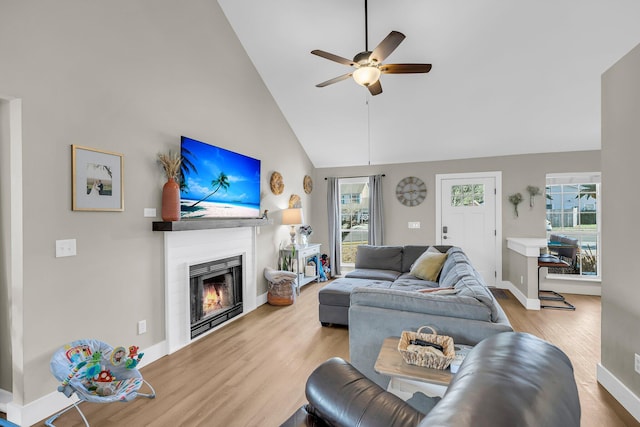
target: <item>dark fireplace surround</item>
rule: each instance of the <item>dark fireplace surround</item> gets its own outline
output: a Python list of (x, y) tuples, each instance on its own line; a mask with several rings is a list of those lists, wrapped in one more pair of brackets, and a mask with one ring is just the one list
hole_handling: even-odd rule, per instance
[(192, 339), (208, 331), (234, 317), (243, 313), (242, 291), (243, 280), (242, 275), (242, 267), (243, 257), (240, 255), (189, 266), (191, 336)]

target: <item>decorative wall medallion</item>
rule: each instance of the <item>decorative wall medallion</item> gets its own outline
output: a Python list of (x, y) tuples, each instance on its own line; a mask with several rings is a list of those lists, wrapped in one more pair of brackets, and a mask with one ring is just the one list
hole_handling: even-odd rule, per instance
[(284, 190), (284, 184), (282, 175), (278, 172), (276, 171), (272, 173), (270, 180), (270, 187), (273, 194), (278, 195), (282, 194)]
[(293, 194), (290, 196), (289, 203), (289, 208), (301, 208), (301, 200), (300, 196), (296, 195), (297, 194)]
[(305, 175), (304, 179), (303, 180), (303, 187), (306, 194), (310, 194), (312, 192), (313, 188), (313, 183), (312, 179), (309, 175)]
[(416, 177), (404, 177), (398, 184), (396, 188), (396, 197), (403, 205), (411, 207), (416, 206), (422, 203), (426, 197), (427, 191), (425, 183), (420, 179)]

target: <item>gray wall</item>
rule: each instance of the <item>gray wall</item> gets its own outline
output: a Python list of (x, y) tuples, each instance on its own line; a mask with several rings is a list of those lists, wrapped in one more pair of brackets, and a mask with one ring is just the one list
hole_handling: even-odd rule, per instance
[(506, 268), (508, 276), (503, 277), (503, 280), (511, 282), (527, 299), (538, 299), (538, 273), (540, 274), (537, 267), (537, 259), (525, 256), (512, 250), (508, 250), (503, 255), (507, 261), (508, 267)]
[[(310, 206), (310, 199), (301, 188), (304, 174), (314, 174), (311, 164), (230, 27), (216, 1), (206, 0), (179, 2), (170, 0), (106, 1), (62, 0), (54, 2), (21, 2), (0, 0), (0, 94), (23, 99), (24, 239), (24, 336), (24, 384), (13, 384), (15, 402), (26, 404), (57, 389), (48, 367), (51, 355), (61, 344), (77, 338), (95, 337), (116, 345), (136, 344), (145, 349), (164, 340), (163, 234), (151, 231), (151, 219), (142, 217), (145, 206), (160, 209), (161, 190), (164, 178), (156, 160), (158, 152), (179, 149), (179, 136), (184, 135), (262, 159), (262, 203), (279, 225), (279, 210), (286, 208), (291, 192), (301, 195), (303, 206)], [(71, 143), (124, 154), (125, 212), (71, 212)], [(276, 264), (278, 244), (289, 237), (287, 227), (276, 225), (262, 228), (258, 237), (258, 295), (267, 291), (262, 269)], [(77, 257), (55, 258), (54, 240), (77, 238)], [(275, 169), (285, 176), (285, 193), (276, 197), (269, 191), (268, 178)], [(149, 332), (136, 336), (136, 323), (146, 318)], [(8, 307), (5, 297), (0, 296), (1, 319), (6, 319)], [(2, 354), (0, 374), (4, 376), (10, 361)], [(0, 331), (0, 346), (7, 342), (5, 326)], [(0, 293), (5, 294), (6, 282), (1, 279)], [(305, 212), (310, 221), (314, 221), (312, 210)], [(0, 385), (6, 387), (5, 377)]]
[(640, 132), (640, 44), (606, 72), (602, 79), (602, 179), (607, 191), (603, 191), (602, 254), (602, 287), (601, 364), (637, 396), (640, 396), (640, 376), (634, 372), (634, 353), (640, 353), (640, 336), (637, 331), (640, 320), (640, 292), (638, 288), (638, 277), (634, 267), (638, 265), (638, 245), (640, 234), (636, 225), (640, 208), (640, 200), (632, 194), (637, 181)]
[[(523, 155), (402, 164), (393, 164), (357, 167), (323, 168), (316, 170), (317, 191), (313, 192), (313, 201), (316, 213), (314, 228), (320, 231), (318, 238), (324, 237), (323, 245), (327, 253), (327, 233), (326, 182), (323, 177), (336, 176), (370, 175), (378, 173), (385, 173), (383, 193), (385, 210), (385, 244), (427, 244), (435, 242), (435, 174), (498, 171), (502, 171), (503, 238), (510, 237), (545, 237), (545, 205), (544, 196), (537, 196), (534, 208), (529, 207), (526, 186), (531, 185), (544, 189), (546, 173), (575, 172), (591, 172), (600, 170), (600, 151), (579, 152)], [(426, 200), (418, 207), (407, 207), (398, 202), (395, 196), (395, 188), (398, 181), (407, 176), (417, 176), (425, 182), (428, 190)], [(519, 206), (519, 217), (514, 217), (513, 206), (508, 201), (508, 196), (518, 191), (526, 198)], [(508, 252), (505, 239), (503, 243), (503, 278), (509, 278)], [(407, 225), (408, 221), (421, 221), (421, 229), (408, 229)]]

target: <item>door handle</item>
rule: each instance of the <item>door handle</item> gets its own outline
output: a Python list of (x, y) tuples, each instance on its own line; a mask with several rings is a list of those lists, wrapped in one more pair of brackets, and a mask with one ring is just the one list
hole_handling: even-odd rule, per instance
[(445, 235), (444, 237), (443, 235), (443, 239), (447, 240), (445, 239), (449, 238)]

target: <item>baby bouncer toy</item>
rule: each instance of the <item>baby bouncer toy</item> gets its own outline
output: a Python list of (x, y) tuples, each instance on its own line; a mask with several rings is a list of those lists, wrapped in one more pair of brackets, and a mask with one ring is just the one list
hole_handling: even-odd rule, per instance
[[(46, 420), (45, 425), (55, 427), (53, 423), (56, 419), (69, 410), (75, 407), (79, 413), (87, 427), (89, 423), (78, 405), (83, 401), (98, 403), (127, 402), (132, 400), (139, 396), (150, 398), (155, 398), (155, 391), (151, 385), (142, 378), (137, 366), (143, 354), (138, 352), (138, 347), (132, 346), (127, 349), (120, 347), (114, 348), (107, 344), (97, 340), (86, 339), (73, 342), (64, 346), (53, 354), (50, 364), (51, 373), (62, 383), (58, 386), (58, 390), (70, 399), (75, 392), (79, 400)], [(150, 389), (150, 393), (138, 393), (143, 383)]]

